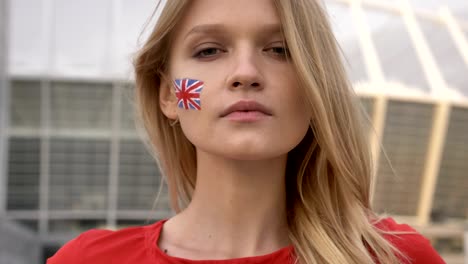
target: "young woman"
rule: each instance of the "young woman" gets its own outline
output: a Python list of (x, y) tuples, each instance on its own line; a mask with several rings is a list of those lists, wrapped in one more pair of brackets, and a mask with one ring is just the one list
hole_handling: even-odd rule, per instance
[(143, 123), (169, 188), (175, 217), (146, 226), (115, 231), (89, 230), (64, 246), (48, 263), (97, 263), (183, 263), (187, 264), (286, 263), (316, 264), (331, 263), (444, 263), (425, 238), (406, 225), (399, 225), (390, 218), (380, 219), (372, 212), (370, 202), (371, 160), (352, 89), (340, 60), (340, 55), (327, 18), (318, 0), (169, 0), (165, 6), (152, 34), (139, 52), (135, 62), (137, 102)]

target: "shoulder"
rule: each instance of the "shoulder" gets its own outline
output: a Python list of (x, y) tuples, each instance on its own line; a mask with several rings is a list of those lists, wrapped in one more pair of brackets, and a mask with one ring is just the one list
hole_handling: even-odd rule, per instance
[(52, 257), (47, 260), (47, 264), (60, 264), (65, 263), (69, 264), (88, 263), (105, 263), (113, 259), (117, 260), (130, 256), (128, 255), (143, 254), (147, 248), (147, 245), (150, 238), (149, 236), (155, 233), (150, 231), (158, 229), (162, 225), (160, 221), (151, 225), (126, 228), (116, 231), (95, 229), (87, 231), (67, 243)]
[(399, 224), (392, 218), (383, 218), (374, 225), (380, 230), (381, 230), (384, 237), (406, 256), (409, 261), (408, 263), (417, 264), (427, 263), (438, 264), (446, 263), (444, 261), (432, 246), (429, 240), (407, 224)]
[(52, 257), (47, 260), (47, 264), (55, 264), (68, 263), (73, 264), (84, 263), (83, 256), (84, 247), (88, 247), (90, 241), (94, 240), (96, 238), (104, 236), (104, 235), (113, 232), (106, 230), (90, 230), (83, 233), (77, 237), (72, 240), (68, 242), (55, 253)]

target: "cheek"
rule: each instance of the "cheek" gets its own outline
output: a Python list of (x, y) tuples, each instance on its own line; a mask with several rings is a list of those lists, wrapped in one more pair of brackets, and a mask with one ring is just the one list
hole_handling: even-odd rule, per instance
[(173, 84), (177, 101), (177, 113), (183, 133), (190, 142), (194, 143), (200, 135), (204, 133), (202, 130), (209, 124), (205, 124), (203, 116), (206, 114), (208, 106), (203, 102), (207, 101), (204, 95), (206, 94), (205, 85), (204, 81), (192, 78), (183, 78), (181, 79), (174, 79)]
[[(203, 80), (189, 79), (174, 80), (182, 85), (180, 88), (175, 87), (176, 91), (177, 105), (177, 113), (183, 133), (190, 142), (195, 145), (209, 137), (210, 129), (210, 113), (213, 112), (212, 102), (213, 92), (207, 89), (207, 84)], [(185, 83), (187, 83), (187, 87), (185, 87)]]
[(188, 78), (183, 79), (178, 79), (174, 80), (173, 84), (175, 91), (175, 95), (177, 99), (177, 107), (184, 110), (191, 111), (201, 111), (201, 94), (204, 88), (204, 81)]
[(290, 105), (289, 113), (289, 117), (287, 121), (290, 130), (294, 130), (289, 133), (294, 134), (298, 137), (302, 138), (305, 134), (307, 130), (310, 125), (310, 114), (309, 114), (301, 101), (299, 101), (294, 104)]
[(305, 93), (299, 85), (297, 80), (293, 77), (293, 73), (289, 73), (290, 77), (286, 81), (288, 89), (284, 90), (287, 91), (281, 97), (286, 100), (286, 105), (288, 106), (290, 113), (294, 116), (303, 120), (307, 120), (307, 123), (311, 117), (310, 111), (306, 106)]
[(195, 111), (181, 110), (185, 111), (179, 115), (180, 125), (184, 135), (191, 143), (197, 147), (208, 139), (213, 137), (212, 133), (213, 131), (209, 128), (213, 125), (209, 123), (209, 119), (206, 116), (206, 110), (203, 109), (199, 111)]
[(311, 115), (310, 110), (306, 107), (306, 103), (304, 99), (304, 94), (299, 86), (296, 81), (293, 79), (289, 82), (293, 84), (288, 91), (288, 94), (285, 94), (283, 98), (289, 98), (286, 103), (287, 109), (288, 118), (287, 122), (290, 124), (290, 128), (294, 130), (290, 132), (294, 134), (302, 140), (306, 133), (310, 125)]

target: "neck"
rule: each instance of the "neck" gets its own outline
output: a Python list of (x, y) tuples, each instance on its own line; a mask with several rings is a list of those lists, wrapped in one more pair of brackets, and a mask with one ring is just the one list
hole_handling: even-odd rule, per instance
[(190, 204), (187, 209), (172, 219), (184, 230), (182, 231), (187, 242), (187, 234), (190, 234), (190, 240), (196, 242), (198, 251), (217, 252), (225, 257), (235, 257), (266, 254), (282, 247), (289, 245), (286, 211), (286, 191), (285, 182), (286, 156), (260, 161), (248, 161), (230, 160), (198, 151), (197, 156), (197, 179), (195, 191)]

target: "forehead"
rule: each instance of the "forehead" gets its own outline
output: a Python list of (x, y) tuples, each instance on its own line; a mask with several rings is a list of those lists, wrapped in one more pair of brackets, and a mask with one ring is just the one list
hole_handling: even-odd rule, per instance
[(273, 0), (192, 0), (179, 25), (178, 29), (178, 33), (188, 33), (193, 27), (205, 24), (221, 24), (229, 28), (234, 28), (240, 30), (248, 30), (253, 27), (265, 25), (279, 24), (280, 22)]

